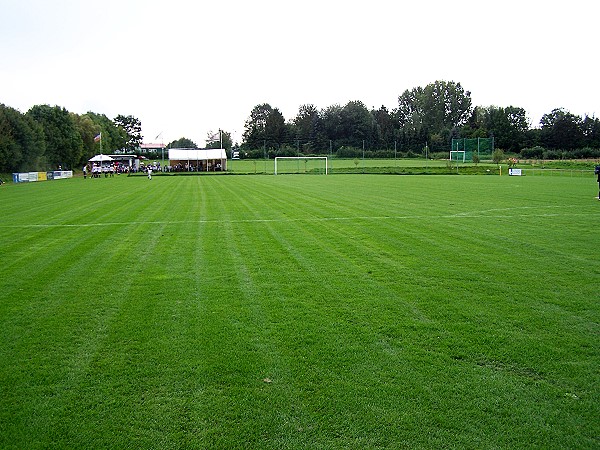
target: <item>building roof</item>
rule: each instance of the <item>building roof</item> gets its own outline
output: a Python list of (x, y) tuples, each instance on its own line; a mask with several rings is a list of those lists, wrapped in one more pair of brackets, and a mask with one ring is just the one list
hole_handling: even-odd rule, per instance
[(225, 149), (193, 149), (171, 148), (168, 155), (170, 160), (181, 160), (179, 161), (188, 160), (197, 161), (204, 160), (208, 160), (227, 159)]
[(112, 157), (114, 161), (122, 161), (132, 159), (138, 159), (138, 157), (137, 155), (127, 154), (120, 154), (116, 155), (115, 154), (111, 155), (108, 156)]
[(140, 146), (141, 149), (153, 149), (158, 148), (156, 149), (166, 148), (166, 145), (162, 143), (144, 143), (140, 144)]

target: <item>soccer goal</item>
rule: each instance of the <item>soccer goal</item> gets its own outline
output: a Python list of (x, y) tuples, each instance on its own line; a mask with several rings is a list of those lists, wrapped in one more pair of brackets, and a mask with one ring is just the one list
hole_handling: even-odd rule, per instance
[(283, 174), (297, 174), (301, 173), (312, 174), (328, 174), (328, 160), (327, 156), (319, 157), (297, 156), (299, 157), (275, 157), (274, 168), (274, 175)]
[(461, 161), (462, 159), (463, 164), (466, 160), (466, 152), (463, 150), (451, 150), (450, 153), (450, 160), (453, 161)]

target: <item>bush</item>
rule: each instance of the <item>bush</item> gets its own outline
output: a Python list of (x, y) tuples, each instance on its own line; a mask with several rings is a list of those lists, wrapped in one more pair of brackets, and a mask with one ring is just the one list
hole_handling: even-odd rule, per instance
[(552, 160), (556, 160), (569, 159), (566, 152), (563, 150), (548, 150), (544, 152), (543, 158), (545, 159)]
[(441, 160), (448, 159), (449, 157), (449, 152), (433, 152), (428, 155), (430, 159)]
[(545, 150), (543, 147), (539, 146), (534, 146), (536, 147), (529, 148), (525, 148), (521, 150), (520, 155), (522, 159), (539, 159), (543, 158)]
[(595, 149), (588, 147), (583, 148), (574, 150), (571, 152), (573, 156), (571, 156), (575, 159), (583, 159), (600, 158), (600, 149)]
[(492, 155), (492, 159), (495, 164), (499, 165), (502, 161), (504, 158), (504, 152), (502, 149), (498, 148), (496, 149), (495, 149)]
[(579, 149), (569, 150), (556, 149), (548, 150), (540, 146), (534, 146), (536, 147), (522, 149), (520, 153), (521, 159), (544, 159), (553, 160), (576, 159), (585, 159), (600, 158), (600, 149), (596, 149), (588, 147)]
[(355, 158), (362, 157), (363, 152), (362, 149), (359, 149), (354, 147), (350, 147), (342, 146), (336, 151), (336, 156), (339, 158)]

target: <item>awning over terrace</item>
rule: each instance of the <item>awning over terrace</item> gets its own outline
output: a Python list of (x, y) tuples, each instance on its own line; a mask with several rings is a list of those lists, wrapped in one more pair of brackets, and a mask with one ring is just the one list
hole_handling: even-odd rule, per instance
[(189, 170), (206, 171), (215, 171), (220, 170), (225, 171), (227, 167), (227, 157), (225, 149), (195, 149), (171, 148), (169, 151), (169, 155), (170, 165), (173, 167), (180, 165)]

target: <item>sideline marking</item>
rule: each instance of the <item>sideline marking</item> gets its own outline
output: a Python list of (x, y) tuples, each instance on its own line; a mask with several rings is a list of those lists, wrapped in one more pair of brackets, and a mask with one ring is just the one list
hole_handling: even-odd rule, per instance
[(511, 211), (527, 209), (560, 208), (565, 208), (565, 206), (547, 206), (543, 207), (533, 206), (527, 207), (499, 208), (479, 211), (463, 212), (454, 214), (432, 215), (378, 216), (321, 217), (301, 218), (294, 219), (290, 218), (256, 219), (218, 220), (196, 220), (174, 221), (142, 221), (120, 222), (107, 222), (80, 224), (28, 224), (18, 225), (0, 224), (0, 228), (79, 228), (113, 226), (146, 225), (204, 224), (241, 223), (280, 223), (303, 222), (347, 221), (356, 220), (409, 220), (432, 219), (457, 219), (480, 218), (501, 218), (552, 217), (600, 216), (600, 212), (593, 211), (582, 213), (562, 213), (556, 212), (521, 214), (487, 214), (492, 212)]

